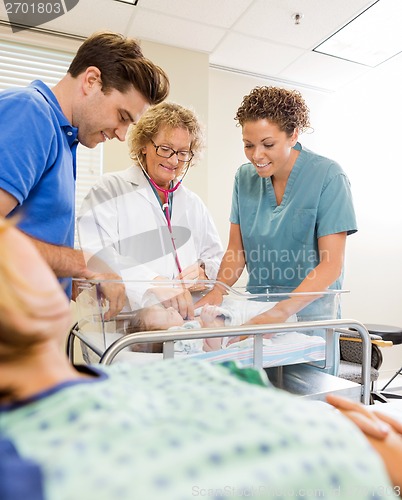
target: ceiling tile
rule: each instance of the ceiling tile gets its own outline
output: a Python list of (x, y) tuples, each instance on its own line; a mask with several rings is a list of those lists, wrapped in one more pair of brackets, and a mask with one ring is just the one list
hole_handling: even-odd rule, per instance
[[(298, 83), (324, 89), (335, 89), (355, 79), (368, 69), (360, 65), (312, 52), (313, 48), (326, 39), (361, 12), (377, 1), (375, 0), (180, 0), (139, 0), (137, 7), (112, 0), (80, 0), (76, 6), (66, 14), (40, 27), (86, 37), (99, 29), (114, 31), (137, 38), (191, 50), (209, 53), (211, 64), (267, 77), (272, 79)], [(300, 11), (303, 15), (300, 25), (295, 25), (291, 15)], [(4, 2), (0, 2), (0, 18), (6, 20)]]
[(331, 90), (335, 90), (361, 76), (369, 71), (368, 67), (317, 53), (308, 51), (285, 69), (277, 74), (281, 78), (299, 82), (303, 84), (320, 88)]
[[(307, 49), (313, 48), (355, 16), (364, 8), (372, 4), (374, 0), (256, 0), (250, 8), (233, 27), (233, 30), (247, 35), (259, 37), (289, 45)], [(300, 24), (296, 25), (291, 16), (297, 12), (303, 14)]]
[(212, 51), (225, 33), (224, 29), (188, 21), (147, 10), (139, 10), (132, 22), (130, 26), (128, 34), (135, 37), (197, 51), (208, 52)]
[(96, 12), (94, 12), (94, 7), (93, 0), (80, 0), (78, 4), (67, 13), (41, 26), (45, 29), (49, 29), (79, 35), (86, 37), (95, 32), (103, 30), (113, 31), (125, 34), (130, 18), (126, 13), (132, 11), (133, 7), (128, 5), (110, 0), (97, 0)]
[(281, 45), (258, 39), (244, 36), (244, 35), (234, 33), (226, 36), (216, 49), (210, 56), (210, 62), (213, 64), (240, 69), (263, 75), (272, 76), (282, 70), (304, 53), (304, 50), (292, 47)]
[(141, 9), (151, 9), (160, 13), (198, 22), (208, 24), (214, 26), (229, 28), (248, 7), (254, 0), (190, 0), (139, 0), (138, 7)]

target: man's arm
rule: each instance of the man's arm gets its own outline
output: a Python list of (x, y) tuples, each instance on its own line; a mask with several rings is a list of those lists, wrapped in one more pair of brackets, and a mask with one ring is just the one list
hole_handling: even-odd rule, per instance
[(110, 319), (120, 312), (124, 306), (126, 299), (125, 286), (121, 281), (121, 277), (108, 267), (103, 261), (91, 259), (91, 266), (87, 267), (84, 256), (82, 251), (66, 247), (53, 245), (31, 238), (31, 239), (50, 267), (58, 277), (68, 277), (89, 279), (96, 280), (106, 280), (101, 285), (101, 290), (104, 296), (109, 301), (109, 307), (108, 311), (105, 315), (105, 319)]
[(0, 215), (4, 217), (5, 217), (16, 207), (18, 203), (17, 199), (6, 191), (0, 188)]
[[(125, 287), (122, 283), (110, 282), (113, 280), (121, 280), (121, 277), (115, 273), (104, 263), (100, 261), (91, 260), (91, 266), (87, 267), (83, 252), (67, 247), (55, 245), (30, 237), (31, 240), (49, 265), (57, 277), (62, 278), (66, 277), (92, 279), (97, 280), (108, 280), (101, 287), (105, 297), (109, 300), (109, 310), (105, 317), (110, 318), (117, 314), (124, 306), (126, 298), (125, 293)], [(8, 192), (0, 188), (0, 216), (6, 217), (18, 204), (18, 200)]]
[(90, 272), (87, 268), (83, 252), (81, 250), (77, 250), (67, 247), (54, 245), (32, 238), (31, 239), (57, 277), (89, 278), (93, 276), (94, 272)]
[[(87, 268), (84, 256), (82, 251), (66, 247), (50, 244), (31, 237), (32, 241), (45, 259), (57, 277), (69, 277), (92, 278), (95, 273), (103, 273), (111, 270), (99, 269), (92, 269), (91, 271)], [(12, 195), (6, 191), (0, 188), (0, 215), (6, 217), (18, 204), (17, 199)]]

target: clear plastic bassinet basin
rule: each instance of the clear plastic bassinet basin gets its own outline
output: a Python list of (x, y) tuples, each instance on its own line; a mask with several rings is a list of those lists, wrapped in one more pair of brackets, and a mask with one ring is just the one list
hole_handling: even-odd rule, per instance
[[(152, 321), (163, 307), (163, 313), (184, 294), (191, 297), (194, 303), (209, 292), (216, 283), (212, 281), (185, 282), (179, 281), (99, 281), (73, 280), (77, 292), (76, 303), (76, 313), (84, 360), (91, 363), (98, 362), (109, 347), (124, 337), (130, 338), (130, 346), (121, 350), (115, 359), (138, 363), (142, 363), (164, 358), (160, 351), (163, 344), (151, 341), (161, 328), (145, 327), (137, 318), (146, 314)], [(323, 292), (295, 293), (289, 288), (281, 287), (237, 287), (231, 288), (222, 284), (226, 292), (221, 307), (225, 324), (219, 327), (220, 335), (225, 335), (224, 329), (244, 324), (248, 319), (275, 306), (278, 302), (291, 299), (298, 302), (299, 311), (287, 320), (296, 326), (290, 332), (270, 331), (269, 338), (263, 340), (263, 366), (268, 367), (310, 362), (325, 362), (328, 352), (327, 346), (328, 338), (327, 331), (312, 324), (311, 329), (298, 332), (296, 322), (311, 322), (339, 318), (341, 290), (330, 290)], [(226, 348), (226, 340), (220, 349), (205, 353), (202, 340), (195, 342), (196, 346), (188, 348), (185, 339), (198, 330), (191, 328), (178, 328), (171, 326), (164, 329), (175, 336), (175, 357), (184, 356), (216, 362), (227, 360), (236, 360), (241, 366), (251, 366), (253, 362), (253, 336), (238, 341)], [(111, 287), (118, 285), (125, 288), (126, 304), (122, 311), (112, 318), (108, 318), (109, 304), (106, 296)], [(147, 342), (136, 343), (136, 332), (148, 333)], [(210, 327), (204, 332), (209, 335)]]

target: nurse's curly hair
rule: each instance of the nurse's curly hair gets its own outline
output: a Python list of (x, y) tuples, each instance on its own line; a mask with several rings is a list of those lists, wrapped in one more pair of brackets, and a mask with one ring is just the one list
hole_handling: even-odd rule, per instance
[(309, 115), (309, 110), (300, 92), (272, 86), (255, 87), (249, 94), (244, 97), (241, 105), (238, 109), (235, 118), (242, 127), (246, 121), (256, 121), (260, 119), (266, 119), (274, 123), (290, 137), (297, 128), (300, 134), (310, 128)]
[(128, 144), (131, 157), (138, 166), (142, 164), (145, 169), (146, 158), (143, 152), (144, 147), (155, 137), (162, 128), (172, 129), (179, 128), (187, 130), (190, 134), (191, 140), (190, 148), (194, 155), (190, 165), (194, 164), (200, 159), (205, 143), (203, 127), (193, 111), (178, 104), (171, 102), (164, 102), (157, 105), (150, 107), (142, 116), (137, 123), (131, 127), (128, 137)]

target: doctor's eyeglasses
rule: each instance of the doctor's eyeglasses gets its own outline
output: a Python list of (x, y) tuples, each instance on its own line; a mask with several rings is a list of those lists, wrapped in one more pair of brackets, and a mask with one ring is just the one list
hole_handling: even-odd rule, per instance
[(155, 148), (156, 154), (161, 157), (166, 158), (170, 158), (176, 154), (178, 161), (182, 163), (186, 163), (190, 162), (194, 155), (192, 151), (185, 150), (181, 151), (177, 151), (167, 146), (161, 145), (156, 145), (151, 138), (151, 142)]

